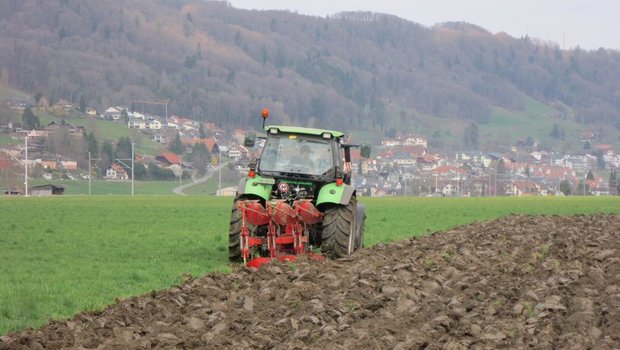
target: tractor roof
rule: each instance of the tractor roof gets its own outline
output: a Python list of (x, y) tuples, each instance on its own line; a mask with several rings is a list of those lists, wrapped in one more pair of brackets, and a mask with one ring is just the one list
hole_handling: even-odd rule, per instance
[(344, 136), (344, 132), (330, 130), (311, 128), (300, 127), (286, 126), (275, 125), (265, 126), (265, 131), (269, 131), (271, 129), (277, 129), (281, 132), (286, 133), (303, 134), (316, 136), (320, 136), (325, 133), (329, 133), (335, 138), (339, 138)]

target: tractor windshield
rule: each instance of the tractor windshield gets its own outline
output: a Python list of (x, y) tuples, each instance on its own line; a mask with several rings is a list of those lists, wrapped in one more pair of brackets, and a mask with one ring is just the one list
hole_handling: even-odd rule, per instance
[(324, 175), (334, 167), (334, 157), (330, 140), (315, 138), (304, 138), (299, 135), (287, 134), (275, 136), (268, 139), (264, 147), (259, 166), (260, 171), (265, 172), (281, 172), (314, 175)]

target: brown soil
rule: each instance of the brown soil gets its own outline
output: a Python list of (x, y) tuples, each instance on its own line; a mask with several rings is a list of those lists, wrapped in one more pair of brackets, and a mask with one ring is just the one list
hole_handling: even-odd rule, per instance
[(0, 349), (44, 349), (77, 348), (81, 349), (170, 348), (300, 349), (305, 348), (341, 349), (461, 349), (466, 348), (607, 349), (620, 347), (620, 217), (608, 215), (562, 217), (518, 215), (484, 223), (476, 223), (429, 236), (388, 245), (378, 245), (342, 260), (325, 262), (301, 261), (294, 265), (274, 263), (255, 271), (241, 267), (230, 275), (212, 274), (171, 289), (121, 301), (100, 312), (82, 314), (69, 321), (52, 323), (38, 330), (29, 330), (0, 338)]

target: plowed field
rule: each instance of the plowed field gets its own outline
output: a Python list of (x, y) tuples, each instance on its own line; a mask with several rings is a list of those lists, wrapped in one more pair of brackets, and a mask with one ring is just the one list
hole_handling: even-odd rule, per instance
[(461, 349), (466, 348), (607, 349), (620, 347), (620, 217), (611, 215), (579, 215), (570, 217), (513, 215), (494, 221), (467, 225), (452, 230), (388, 245), (377, 245), (339, 261), (316, 262), (303, 260), (293, 264), (273, 263), (255, 271), (241, 267), (229, 275), (211, 274), (199, 279), (190, 279), (180, 286), (121, 301), (100, 312), (80, 314), (70, 321), (53, 322), (37, 330), (29, 330), (0, 337), (0, 349), (44, 349), (77, 348), (81, 349), (172, 348), (298, 349), (307, 348), (340, 349)]

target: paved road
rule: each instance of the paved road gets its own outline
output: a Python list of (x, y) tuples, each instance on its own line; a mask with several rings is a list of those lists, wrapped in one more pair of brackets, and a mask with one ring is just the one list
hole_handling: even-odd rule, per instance
[(172, 190), (175, 194), (184, 196), (187, 195), (184, 191), (186, 189), (195, 185), (197, 185), (205, 182), (219, 171), (220, 168), (223, 167), (227, 166), (228, 162), (227, 162), (217, 166), (209, 168), (206, 175), (201, 178), (188, 183), (177, 187)]

